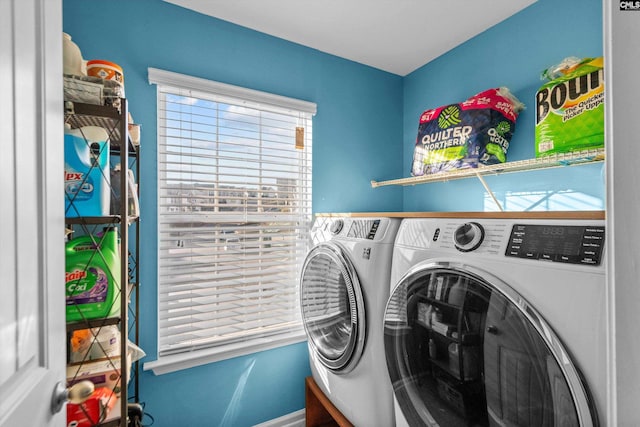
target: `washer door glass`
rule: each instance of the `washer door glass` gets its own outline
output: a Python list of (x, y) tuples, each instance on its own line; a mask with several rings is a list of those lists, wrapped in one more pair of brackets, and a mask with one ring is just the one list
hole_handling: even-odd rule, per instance
[(354, 368), (361, 355), (364, 346), (366, 321), (362, 294), (356, 272), (352, 264), (339, 245), (330, 242), (320, 244), (310, 251), (303, 267), (300, 285), (302, 316), (311, 349), (323, 364), (334, 371), (347, 372)]
[(480, 270), (458, 264), (442, 262), (419, 265), (408, 273), (395, 287), (388, 303), (384, 319), (386, 359), (396, 398), (405, 419), (410, 426), (590, 426), (597, 425), (597, 416), (580, 375), (571, 362), (570, 357), (552, 330), (527, 302), (504, 282)]

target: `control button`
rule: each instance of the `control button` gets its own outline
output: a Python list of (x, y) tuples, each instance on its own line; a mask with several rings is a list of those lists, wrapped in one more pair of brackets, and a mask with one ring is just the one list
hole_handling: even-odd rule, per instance
[(556, 261), (561, 262), (575, 264), (580, 262), (580, 257), (572, 255), (565, 255), (561, 254), (557, 257)]
[(587, 227), (585, 230), (585, 234), (600, 235), (604, 236), (605, 229), (602, 227)]
[(586, 234), (582, 237), (585, 239), (590, 240), (594, 240), (599, 241), (603, 240), (604, 236), (602, 235), (596, 235)]
[(556, 254), (550, 253), (541, 253), (538, 259), (550, 261), (555, 261), (556, 259)]
[(514, 242), (518, 239), (513, 239), (509, 242), (505, 255), (508, 256), (515, 257), (519, 257), (521, 256), (520, 251), (521, 249), (521, 245)]
[(453, 238), (455, 247), (462, 252), (468, 252), (477, 249), (481, 244), (484, 238), (484, 229), (480, 224), (473, 222), (469, 222), (460, 226), (455, 230)]
[(594, 265), (599, 265), (600, 262), (599, 259), (588, 257), (584, 257), (579, 259), (581, 264)]
[(580, 252), (579, 257), (579, 263), (586, 264), (599, 265), (601, 261), (602, 249), (600, 246), (594, 248), (592, 247), (583, 247)]
[(599, 243), (587, 242), (583, 242), (582, 245), (583, 250), (586, 250), (590, 248), (594, 249), (601, 248), (601, 246)]
[(437, 228), (434, 233), (434, 235), (432, 239), (434, 242), (437, 241), (440, 233), (440, 228)]

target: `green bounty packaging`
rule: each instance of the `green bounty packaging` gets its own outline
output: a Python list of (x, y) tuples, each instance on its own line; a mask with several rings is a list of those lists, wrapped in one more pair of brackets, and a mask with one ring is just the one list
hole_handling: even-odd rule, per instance
[(542, 76), (551, 79), (540, 88), (536, 95), (535, 149), (537, 158), (554, 154), (575, 152), (590, 149), (604, 148), (604, 80), (603, 57), (585, 59), (567, 58), (561, 63), (545, 71)]

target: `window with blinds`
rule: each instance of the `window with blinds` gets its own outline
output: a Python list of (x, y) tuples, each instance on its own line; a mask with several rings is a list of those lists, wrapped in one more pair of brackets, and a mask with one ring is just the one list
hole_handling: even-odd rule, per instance
[(231, 345), (255, 351), (266, 342), (286, 342), (287, 337), (305, 338), (300, 318), (298, 283), (301, 267), (310, 245), (312, 154), (312, 117), (315, 112), (315, 104), (158, 70), (149, 69), (150, 82), (157, 85), (158, 113), (158, 295), (158, 357), (204, 349), (214, 349)]

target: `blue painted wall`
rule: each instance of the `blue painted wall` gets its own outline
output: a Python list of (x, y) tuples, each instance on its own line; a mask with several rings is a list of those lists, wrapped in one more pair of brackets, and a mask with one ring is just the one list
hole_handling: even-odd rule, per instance
[[(63, 0), (63, 28), (80, 47), (85, 59), (108, 59), (124, 68), (126, 95), (135, 121), (142, 124), (141, 219), (141, 345), (153, 361), (157, 350), (156, 226), (156, 87), (148, 84), (147, 67), (153, 67), (315, 102), (318, 107), (313, 130), (313, 207), (315, 212), (332, 211), (401, 210), (403, 192), (399, 187), (376, 192), (370, 185), (371, 176), (389, 179), (402, 174), (401, 142), (402, 126), (402, 77), (345, 60), (215, 19), (157, 0), (115, 0), (107, 2), (94, 0)], [(161, 376), (148, 372), (140, 373), (140, 393), (148, 412), (156, 418), (155, 426), (249, 426), (304, 408), (304, 378), (310, 374), (306, 342)]]
[[(369, 181), (408, 177), (419, 117), (423, 110), (462, 100), (489, 87), (506, 86), (529, 107), (519, 117), (508, 160), (533, 158), (534, 93), (541, 84), (538, 72), (568, 56), (597, 56), (602, 54), (601, 2), (597, 0), (543, 0), (403, 78), (176, 7), (159, 0), (64, 0), (64, 29), (81, 48), (85, 59), (109, 59), (124, 67), (126, 92), (135, 121), (143, 124), (141, 195), (141, 344), (152, 361), (157, 350), (156, 227), (156, 92), (147, 82), (147, 67), (153, 67), (316, 102), (319, 110), (314, 120), (314, 189), (313, 202), (314, 212), (494, 210), (494, 206), (476, 179), (403, 188), (397, 187), (370, 188)], [(156, 418), (155, 426), (249, 426), (304, 408), (303, 378), (310, 374), (306, 344), (302, 343), (160, 376), (147, 372), (140, 373), (141, 396), (147, 411)], [(494, 190), (510, 210), (540, 209), (549, 210), (604, 209), (604, 189), (601, 166), (595, 165), (486, 178)]]
[[(509, 161), (534, 158), (535, 94), (544, 81), (539, 80), (541, 71), (569, 56), (586, 57), (601, 56), (603, 51), (602, 32), (602, 0), (539, 0), (531, 6), (413, 72), (404, 79), (404, 97), (403, 176), (409, 176), (420, 114), (425, 110), (452, 103), (461, 102), (481, 91), (494, 87), (505, 86), (527, 106), (516, 121), (516, 130), (507, 154)], [(488, 177), (486, 181), (507, 210), (581, 210), (604, 209), (604, 175), (601, 164)], [(408, 211), (474, 211), (497, 210), (478, 179), (405, 187), (403, 210)]]

